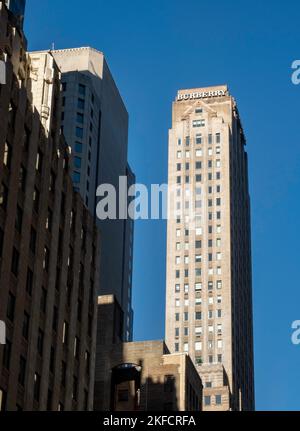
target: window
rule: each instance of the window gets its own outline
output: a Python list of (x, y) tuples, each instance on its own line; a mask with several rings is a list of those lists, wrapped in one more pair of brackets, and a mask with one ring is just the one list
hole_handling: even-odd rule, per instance
[(196, 336), (198, 336), (202, 335), (202, 327), (197, 327), (196, 326), (195, 331)]
[(22, 209), (18, 204), (16, 214), (15, 227), (18, 232), (21, 233), (22, 225), (23, 215), (23, 211)]
[(202, 135), (201, 134), (197, 134), (196, 137), (196, 143), (197, 145), (201, 145), (202, 143)]
[(197, 149), (196, 152), (196, 157), (202, 157), (203, 153), (201, 149)]
[(76, 156), (74, 158), (74, 164), (75, 168), (80, 169), (81, 167), (81, 158)]
[(182, 317), (184, 317), (184, 321), (188, 321), (189, 317), (189, 313), (188, 312), (184, 312), (184, 316)]
[(222, 403), (222, 396), (220, 395), (216, 395), (215, 399), (216, 403), (216, 405), (221, 405)]
[(19, 266), (19, 254), (18, 250), (14, 247), (13, 248), (12, 260), (11, 267), (11, 272), (16, 276), (18, 276)]
[(3, 358), (3, 367), (8, 370), (9, 370), (10, 366), (10, 362), (11, 354), (12, 343), (7, 339), (6, 338), (6, 343), (4, 347)]
[(174, 348), (175, 352), (179, 352), (179, 343), (175, 343)]
[(22, 356), (20, 356), (19, 366), (19, 370), (18, 381), (21, 386), (24, 386), (25, 384), (26, 366), (26, 359)]
[(67, 88), (67, 83), (66, 82), (62, 82), (61, 86), (62, 84), (62, 91), (65, 92)]
[(83, 137), (83, 128), (79, 127), (76, 127), (76, 137), (82, 139)]
[(194, 128), (199, 127), (204, 127), (205, 125), (205, 121), (204, 119), (200, 119), (198, 120), (194, 120), (193, 122), (193, 126)]
[(205, 406), (207, 406), (211, 405), (211, 396), (205, 396), (204, 398), (204, 402)]
[(197, 291), (201, 291), (202, 289), (202, 283), (196, 283), (195, 286), (195, 290)]
[(182, 157), (182, 152), (181, 151), (177, 151), (177, 159), (181, 159)]
[(81, 176), (80, 173), (75, 171), (73, 174), (73, 182), (76, 183), (80, 183)]
[(190, 285), (186, 284), (184, 286), (184, 292), (187, 294), (189, 291), (189, 286)]
[(201, 351), (202, 349), (202, 342), (196, 342), (195, 345), (195, 351)]
[(175, 377), (172, 375), (166, 375), (164, 378), (164, 392), (167, 393), (173, 393), (175, 388)]
[(65, 387), (66, 381), (66, 377), (67, 367), (65, 362), (63, 361), (62, 360), (61, 375), (61, 384), (64, 388)]
[(201, 356), (197, 356), (195, 359), (196, 364), (200, 366), (201, 364), (202, 366), (203, 361)]
[(79, 94), (84, 95), (86, 94), (86, 89), (85, 85), (81, 84), (79, 84), (78, 88)]
[(1, 388), (0, 391), (0, 412), (6, 410), (6, 394)]
[(32, 226), (31, 228), (30, 237), (30, 243), (29, 241), (30, 250), (33, 252), (31, 253), (35, 253), (36, 249), (36, 245), (37, 235), (36, 231)]
[(8, 195), (8, 190), (5, 184), (3, 183), (1, 183), (0, 190), (0, 207), (3, 207), (1, 208), (6, 209), (7, 205)]
[(24, 312), (23, 323), (22, 332), (22, 336), (23, 334), (24, 339), (28, 340), (29, 333), (29, 329), (30, 317), (28, 313), (26, 312)]
[(34, 378), (34, 398), (38, 403), (40, 396), (40, 387), (41, 379), (38, 373), (35, 373)]
[(180, 314), (179, 313), (175, 313), (175, 321), (177, 321), (177, 323), (180, 319)]
[(222, 287), (222, 282), (223, 281), (219, 280), (217, 282), (217, 289), (221, 289)]
[(219, 340), (218, 339), (217, 344), (218, 349), (222, 349), (223, 347), (223, 345), (222, 340)]
[(32, 295), (33, 283), (33, 273), (31, 269), (29, 268), (28, 267), (27, 274), (26, 285), (26, 289), (27, 293), (31, 296)]
[(74, 342), (74, 356), (77, 360), (79, 358), (80, 348), (80, 342), (78, 337), (76, 335)]
[(66, 322), (64, 322), (63, 329), (63, 333), (62, 342), (63, 344), (67, 344), (68, 340), (68, 323)]
[(184, 343), (184, 352), (186, 352), (186, 354), (189, 350), (189, 348), (188, 343)]
[(77, 105), (78, 109), (83, 110), (84, 110), (85, 104), (85, 103), (84, 99), (80, 98), (78, 98), (78, 102)]
[(44, 334), (42, 330), (40, 329), (39, 328), (38, 335), (37, 346), (37, 350), (40, 356), (42, 356), (43, 352), (44, 340)]
[(197, 311), (196, 313), (195, 311), (195, 320), (201, 320), (202, 318), (202, 313)]
[(179, 299), (175, 299), (175, 307), (180, 307), (180, 300)]
[(38, 151), (36, 161), (36, 172), (37, 170), (40, 174), (42, 170), (43, 156), (41, 152), (42, 151)]
[(44, 252), (43, 267), (46, 272), (48, 272), (49, 268), (50, 258), (50, 253), (48, 248), (46, 247), (44, 247)]
[(84, 122), (84, 115), (81, 113), (77, 113), (76, 116), (76, 121), (81, 124), (85, 123)]
[(11, 162), (12, 150), (10, 145), (6, 142), (5, 143), (4, 151), (3, 164), (8, 168), (10, 168)]
[(220, 144), (221, 140), (221, 136), (220, 133), (216, 133), (216, 143), (219, 144)]
[(180, 292), (180, 286), (181, 285), (177, 284), (175, 286), (175, 292)]
[(179, 337), (179, 328), (175, 328), (175, 336), (176, 338)]

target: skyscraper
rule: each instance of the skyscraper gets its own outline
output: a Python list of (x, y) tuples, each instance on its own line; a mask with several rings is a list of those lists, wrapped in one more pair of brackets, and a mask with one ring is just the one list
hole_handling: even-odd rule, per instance
[[(86, 205), (96, 218), (96, 189), (101, 184), (112, 184), (119, 194), (119, 176), (127, 177), (130, 183), (136, 181), (127, 162), (128, 138), (128, 114), (103, 54), (95, 49), (88, 47), (82, 48), (56, 50), (52, 53), (62, 73), (62, 128), (68, 144), (73, 150), (74, 155), (73, 178), (74, 187), (82, 196)], [(101, 235), (101, 264), (99, 294), (115, 294), (124, 312), (124, 339), (128, 341), (132, 339), (132, 279), (133, 247), (132, 243), (133, 235), (133, 225), (132, 221), (116, 220), (97, 220)], [(130, 227), (131, 235), (127, 234)]]
[(167, 250), (166, 327), (166, 342), (171, 352), (187, 351), (193, 359), (204, 384), (204, 410), (254, 410), (254, 385), (251, 260), (250, 205), (248, 186), (248, 163), (245, 148), (246, 142), (236, 103), (225, 86), (179, 90), (173, 106), (172, 128), (169, 135), (169, 210)]
[(24, 15), (25, 11), (26, 0), (5, 0), (6, 5), (8, 8), (17, 19), (20, 25), (23, 26)]
[(6, 342), (4, 346), (0, 345), (0, 411), (33, 410), (91, 410), (93, 405), (96, 335), (96, 287), (99, 283), (98, 232), (94, 219), (85, 206), (80, 194), (74, 191), (71, 176), (72, 156), (60, 131), (60, 72), (50, 52), (29, 55), (26, 51), (26, 39), (21, 31), (16, 31), (14, 18), (0, 0), (0, 46), (5, 48), (11, 54), (5, 58), (7, 77), (5, 85), (0, 85), (0, 321), (6, 324)]

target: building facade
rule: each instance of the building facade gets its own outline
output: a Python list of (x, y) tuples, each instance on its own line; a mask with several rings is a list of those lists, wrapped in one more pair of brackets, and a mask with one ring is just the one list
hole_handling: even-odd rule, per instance
[[(127, 162), (128, 142), (128, 114), (103, 54), (95, 49), (87, 47), (73, 49), (55, 50), (52, 53), (62, 73), (62, 127), (67, 143), (74, 151), (73, 179), (75, 190), (79, 191), (91, 213), (96, 216), (96, 209), (97, 201), (96, 192), (99, 185), (104, 184), (110, 184), (114, 186), (117, 193), (117, 203), (120, 195), (128, 190), (119, 190), (119, 176), (127, 177), (129, 185), (136, 180)], [(118, 218), (114, 220), (96, 220), (101, 233), (100, 279), (99, 294), (115, 294), (123, 309), (124, 313), (124, 340), (130, 341), (132, 337), (133, 318), (132, 303), (133, 225), (131, 220), (123, 220)]]
[(18, 23), (21, 27), (23, 26), (24, 16), (25, 12), (26, 0), (5, 0), (5, 3), (10, 12), (16, 17)]
[(95, 400), (94, 407), (98, 411), (202, 411), (202, 383), (193, 363), (188, 355), (184, 353), (171, 354), (163, 341), (154, 341), (122, 343), (120, 336), (122, 330), (119, 323), (122, 309), (112, 295), (99, 297), (98, 326), (102, 330), (98, 332), (96, 364)]
[(173, 106), (172, 128), (169, 133), (169, 211), (167, 249), (166, 337), (166, 343), (171, 352), (189, 352), (204, 383), (204, 410), (254, 410), (253, 324), (252, 319), (251, 243), (250, 222), (250, 201), (248, 187), (248, 166), (245, 148), (246, 142), (235, 100), (229, 93), (227, 86), (180, 90)]
[(0, 5), (0, 55), (5, 60), (6, 84), (0, 86), (0, 317), (6, 326), (6, 344), (0, 347), (0, 410), (91, 410), (93, 406), (96, 330), (96, 287), (99, 282), (98, 249), (98, 236), (93, 217), (86, 208), (79, 194), (74, 192), (71, 175), (72, 155), (60, 132), (60, 72), (51, 54), (29, 55), (26, 51), (26, 40), (20, 28), (16, 28), (8, 10), (1, 0)]

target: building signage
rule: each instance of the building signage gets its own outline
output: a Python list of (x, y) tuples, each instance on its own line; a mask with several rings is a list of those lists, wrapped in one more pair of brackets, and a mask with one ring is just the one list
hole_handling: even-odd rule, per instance
[(223, 90), (216, 90), (214, 91), (197, 92), (189, 93), (178, 93), (177, 100), (177, 101), (194, 99), (198, 99), (215, 97), (219, 97), (226, 96), (227, 92)]

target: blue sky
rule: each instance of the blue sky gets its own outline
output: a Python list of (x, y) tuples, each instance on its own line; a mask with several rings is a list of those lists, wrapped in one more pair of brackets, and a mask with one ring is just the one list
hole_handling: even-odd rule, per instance
[[(146, 184), (167, 182), (167, 159), (168, 129), (171, 124), (171, 104), (177, 89), (227, 83), (237, 100), (248, 143), (252, 205), (253, 268), (256, 399), (257, 409), (273, 410), (300, 409), (300, 347), (291, 344), (291, 322), (300, 319), (299, 251), (300, 125), (299, 106), (300, 87), (291, 83), (291, 61), (300, 58), (300, 4), (297, 0), (256, 2), (193, 0), (110, 1), (94, 0), (87, 1), (27, 0), (26, 29), (30, 49), (48, 49), (54, 41), (56, 49), (90, 45), (104, 52), (130, 115), (129, 159), (139, 182)], [(159, 339), (164, 337), (165, 259), (166, 226), (163, 221), (136, 222), (135, 243), (134, 298), (136, 339)]]

